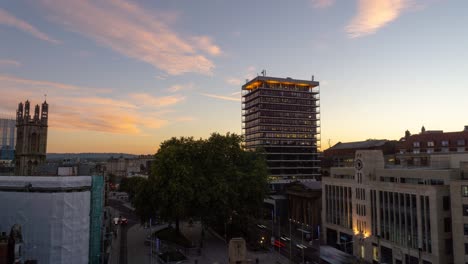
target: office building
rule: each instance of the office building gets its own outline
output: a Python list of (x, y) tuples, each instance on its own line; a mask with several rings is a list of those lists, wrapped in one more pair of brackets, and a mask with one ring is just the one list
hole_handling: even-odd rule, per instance
[(383, 153), (379, 150), (356, 151), (353, 167), (331, 167), (331, 175), (322, 179), (323, 192), (322, 205), (323, 238), (327, 244), (368, 262), (379, 263), (393, 263), (397, 264), (408, 263), (437, 264), (464, 263), (468, 262), (468, 176), (468, 154), (459, 153), (434, 154), (429, 157), (431, 166), (421, 167), (410, 167), (391, 165), (385, 165)]
[(0, 160), (10, 160), (10, 161), (14, 159), (14, 153), (16, 141), (16, 126), (15, 121), (14, 119), (10, 119), (0, 118)]
[(34, 116), (31, 118), (30, 109), (30, 102), (26, 101), (23, 108), (23, 103), (19, 103), (17, 111), (16, 123), (17, 133), (15, 159), (15, 174), (19, 176), (28, 176), (36, 174), (37, 166), (45, 162), (46, 158), (47, 139), (48, 121), (48, 104), (44, 101), (41, 108), (37, 104), (34, 109)]
[(248, 150), (262, 149), (265, 153), (271, 180), (284, 183), (296, 180), (314, 180), (320, 178), (318, 154), (320, 129), (319, 100), (319, 82), (313, 81), (263, 76), (257, 76), (242, 86), (242, 109), (243, 131), (246, 140), (245, 145)]

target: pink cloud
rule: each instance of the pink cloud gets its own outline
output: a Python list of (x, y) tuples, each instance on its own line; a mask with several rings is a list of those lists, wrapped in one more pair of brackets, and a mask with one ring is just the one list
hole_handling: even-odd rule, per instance
[(136, 104), (141, 106), (158, 107), (164, 107), (176, 104), (186, 99), (182, 96), (176, 95), (172, 96), (168, 96), (156, 97), (146, 93), (132, 93), (134, 94), (130, 94), (130, 98), (132, 98), (135, 103)]
[(240, 86), (243, 82), (244, 81), (238, 78), (236, 78), (230, 77), (232, 78), (227, 78), (226, 81), (226, 83), (231, 84), (229, 85)]
[(310, 2), (314, 8), (316, 8), (320, 9), (329, 7), (333, 5), (335, 1), (336, 0), (311, 0)]
[(201, 93), (201, 95), (208, 97), (209, 97), (222, 100), (231, 101), (240, 102), (241, 100), (241, 98), (239, 97), (233, 97), (220, 95), (204, 93)]
[(346, 26), (346, 31), (351, 38), (355, 38), (364, 36), (375, 33), (378, 30), (394, 20), (407, 8), (410, 6), (411, 0), (359, 0), (358, 13), (352, 20), (348, 26)]
[(219, 46), (215, 45), (210, 37), (204, 36), (200, 36), (198, 37), (194, 37), (192, 38), (194, 42), (194, 43), (198, 49), (202, 50), (213, 56), (217, 56), (221, 54), (221, 50)]
[(172, 122), (183, 122), (175, 117), (170, 121), (166, 118), (170, 112), (169, 107), (185, 99), (179, 95), (157, 97), (143, 93), (123, 94), (116, 98), (110, 98), (108, 93), (101, 95), (95, 92), (98, 88), (79, 86), (46, 81), (31, 80), (12, 76), (0, 76), (0, 93), (9, 95), (5, 97), (0, 97), (0, 112), (9, 113), (14, 116), (18, 102), (29, 99), (33, 105), (42, 103), (44, 90), (48, 91), (47, 100), (50, 106), (49, 125), (53, 130), (82, 131), (89, 131), (121, 134), (142, 135), (146, 131), (160, 128)]
[(0, 59), (0, 66), (11, 67), (18, 67), (22, 64), (20, 62), (13, 60), (4, 60)]
[(39, 39), (50, 42), (54, 44), (58, 44), (61, 42), (57, 40), (50, 37), (46, 34), (40, 31), (36, 28), (30, 24), (20, 19), (19, 19), (0, 8), (0, 24), (8, 25), (8, 26), (16, 28), (22, 31), (30, 34)]
[[(99, 44), (123, 55), (148, 63), (158, 69), (162, 70), (171, 75), (176, 75), (191, 72), (206, 74), (211, 74), (215, 64), (203, 54), (217, 55), (221, 52), (219, 47), (213, 44), (210, 38), (203, 36), (181, 37), (167, 25), (173, 21), (166, 22), (168, 15), (145, 9), (132, 2), (127, 2), (123, 0), (110, 0), (94, 1), (82, 0), (78, 1), (42, 0), (42, 4), (51, 14), (53, 20), (72, 31), (83, 35), (95, 41)], [(208, 44), (203, 46), (200, 44)]]

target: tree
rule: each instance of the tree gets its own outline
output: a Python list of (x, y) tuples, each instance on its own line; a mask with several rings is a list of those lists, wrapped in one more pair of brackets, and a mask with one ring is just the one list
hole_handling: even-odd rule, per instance
[(179, 221), (191, 217), (199, 218), (206, 224), (213, 224), (222, 221), (228, 221), (234, 214), (246, 216), (258, 211), (263, 201), (267, 186), (267, 171), (265, 159), (259, 153), (245, 151), (242, 147), (242, 137), (234, 134), (221, 135), (214, 132), (208, 140), (188, 138), (173, 138), (162, 143), (155, 157), (150, 178), (148, 182), (138, 190), (135, 201), (135, 206), (140, 217), (144, 222), (157, 210), (160, 216), (176, 223), (176, 230), (179, 230)]
[(119, 190), (128, 194), (130, 200), (132, 200), (136, 194), (139, 189), (140, 185), (144, 184), (148, 181), (144, 178), (135, 176), (137, 177), (132, 177), (128, 178), (128, 177), (122, 179), (120, 184), (119, 186)]

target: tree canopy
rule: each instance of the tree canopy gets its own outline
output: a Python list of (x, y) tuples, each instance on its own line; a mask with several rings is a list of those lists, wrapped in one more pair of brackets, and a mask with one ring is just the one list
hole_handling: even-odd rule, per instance
[(190, 218), (200, 218), (206, 225), (218, 221), (227, 221), (233, 214), (246, 216), (257, 212), (262, 203), (267, 187), (267, 177), (268, 173), (264, 156), (256, 152), (245, 151), (242, 147), (242, 137), (238, 135), (229, 133), (225, 135), (214, 133), (206, 140), (202, 139), (196, 140), (191, 137), (172, 138), (162, 143), (155, 157), (150, 177), (147, 184), (141, 185), (137, 192), (134, 203), (137, 213), (143, 221), (147, 221), (157, 211), (160, 217), (176, 222), (177, 229), (179, 220)]

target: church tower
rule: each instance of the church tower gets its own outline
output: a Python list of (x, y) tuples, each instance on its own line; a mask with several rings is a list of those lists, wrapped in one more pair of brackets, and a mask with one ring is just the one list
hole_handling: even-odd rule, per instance
[(30, 102), (26, 101), (24, 106), (22, 102), (18, 105), (16, 121), (17, 133), (17, 139), (15, 151), (15, 175), (20, 176), (30, 176), (35, 175), (38, 165), (44, 163), (46, 159), (47, 136), (48, 122), (48, 105), (45, 100), (41, 109), (38, 104), (34, 108), (34, 114), (31, 118), (30, 109)]

